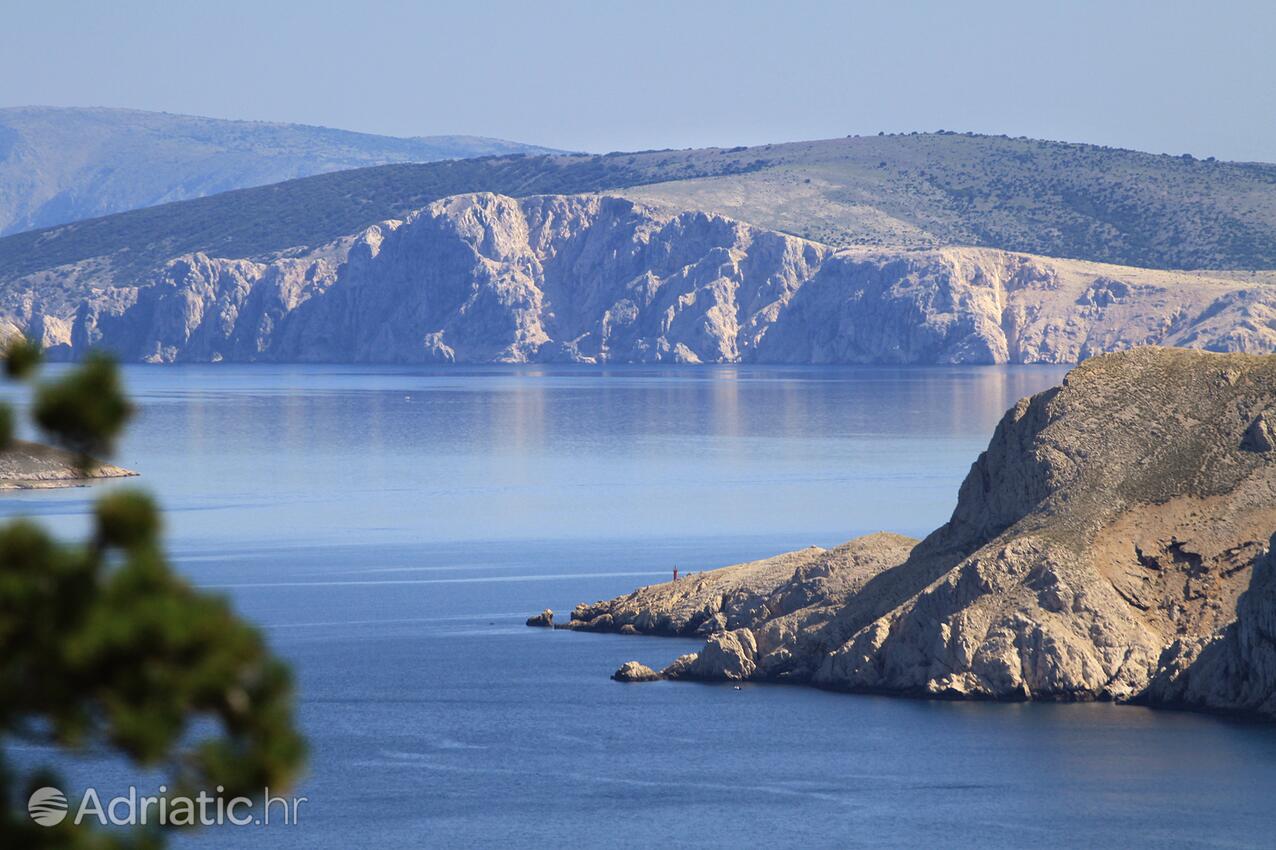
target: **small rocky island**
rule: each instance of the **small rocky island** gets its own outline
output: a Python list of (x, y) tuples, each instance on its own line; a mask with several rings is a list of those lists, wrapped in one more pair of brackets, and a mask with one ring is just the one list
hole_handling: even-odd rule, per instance
[[(1005, 415), (964, 481), (951, 520), (921, 541), (880, 532), (831, 549), (812, 548), (643, 588), (621, 598), (576, 607), (564, 629), (706, 637), (703, 650), (680, 657), (658, 674), (663, 679), (788, 681), (839, 690), (941, 698), (1072, 701), (1105, 700), (1276, 716), (1276, 373), (1276, 357), (1143, 348), (1090, 359), (1070, 372), (1062, 385), (1021, 401)], [(653, 678), (632, 662), (614, 676), (626, 682)]]
[(74, 454), (52, 446), (19, 440), (15, 440), (0, 452), (0, 490), (45, 489), (84, 486), (96, 480), (135, 476), (136, 472), (109, 464), (94, 462), (86, 467), (78, 463)]

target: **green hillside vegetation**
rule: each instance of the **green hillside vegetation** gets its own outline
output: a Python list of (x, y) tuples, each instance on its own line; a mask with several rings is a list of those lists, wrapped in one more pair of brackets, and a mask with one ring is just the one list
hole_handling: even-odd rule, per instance
[(1077, 144), (942, 132), (934, 134), (887, 135), (753, 148), (770, 163), (767, 168), (742, 176), (672, 182), (629, 193), (633, 198), (671, 207), (708, 209), (833, 245), (880, 245), (906, 247), (977, 245), (1038, 254), (1156, 268), (1258, 269), (1276, 267), (1276, 164), (1222, 162)]

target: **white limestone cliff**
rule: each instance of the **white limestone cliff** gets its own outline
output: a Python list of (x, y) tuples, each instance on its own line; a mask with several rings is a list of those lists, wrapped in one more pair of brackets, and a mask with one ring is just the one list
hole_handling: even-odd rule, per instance
[(112, 350), (128, 361), (526, 362), (845, 363), (1063, 363), (1148, 343), (1251, 353), (1276, 350), (1276, 286), (1203, 273), (1144, 270), (974, 248), (947, 248), (923, 251), (841, 250), (701, 212), (662, 214), (621, 198), (588, 196), (507, 197), (481, 193), (443, 199), (400, 220), (387, 221), (329, 245), (300, 249), (266, 263), (194, 254), (176, 258), (138, 286), (100, 288), (71, 315), (45, 315), (36, 308), (9, 320), (41, 339), (54, 356), (75, 357), (96, 346)]

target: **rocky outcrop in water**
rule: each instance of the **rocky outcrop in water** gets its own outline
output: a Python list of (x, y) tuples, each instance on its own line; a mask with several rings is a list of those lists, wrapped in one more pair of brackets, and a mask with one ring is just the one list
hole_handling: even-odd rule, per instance
[(539, 614), (526, 619), (526, 625), (530, 627), (554, 628), (554, 615), (552, 609), (546, 609)]
[(636, 682), (655, 681), (662, 678), (661, 674), (650, 668), (636, 661), (631, 661), (625, 663), (612, 674), (611, 678), (616, 681), (625, 682)]
[[(663, 672), (670, 678), (791, 680), (844, 690), (955, 698), (1069, 700), (1111, 699), (1271, 713), (1276, 703), (1276, 569), (1267, 547), (1276, 525), (1276, 449), (1259, 437), (1276, 414), (1276, 358), (1142, 349), (1093, 359), (1073, 370), (1062, 386), (1019, 402), (1005, 417), (963, 483), (950, 521), (915, 546), (878, 547), (875, 536), (847, 544), (851, 548), (871, 546), (882, 555), (845, 594), (813, 594), (805, 607), (770, 609), (776, 588), (800, 581), (803, 552), (789, 582), (776, 575), (754, 584), (752, 616), (707, 620), (708, 642), (700, 653), (682, 657)], [(664, 584), (575, 612), (586, 623), (623, 620), (656, 634), (664, 623), (692, 622), (676, 612), (717, 605), (716, 588), (746, 583), (756, 564), (705, 573), (698, 597)]]
[[(702, 212), (663, 214), (618, 197), (544, 196), (517, 199), (485, 194), (453, 197), (325, 246), (298, 249), (266, 263), (196, 254), (179, 257), (139, 285), (99, 289), (70, 315), (42, 313), (39, 291), (60, 286), (56, 274), (28, 282), (32, 295), (9, 321), (41, 340), (57, 356), (73, 357), (102, 346), (131, 361), (322, 361), (436, 363), (528, 362), (989, 363), (1073, 362), (1107, 351), (1154, 343), (1215, 350), (1276, 351), (1276, 286), (1200, 273), (1143, 270), (985, 249), (949, 248), (924, 251), (841, 250)], [(67, 269), (65, 275), (92, 278), (92, 269)]]
[(73, 454), (51, 446), (19, 440), (14, 440), (8, 447), (0, 451), (0, 490), (33, 489), (47, 489), (82, 486), (99, 479), (136, 476), (135, 472), (110, 464), (94, 463), (86, 467), (80, 466)]
[(587, 631), (620, 631), (630, 626), (637, 633), (676, 636), (693, 636), (754, 625), (821, 601), (840, 600), (880, 569), (897, 563), (916, 541), (899, 535), (881, 534), (859, 540), (831, 550), (814, 547), (724, 569), (686, 575), (675, 581), (641, 588), (624, 597), (592, 605), (578, 604), (565, 628)]

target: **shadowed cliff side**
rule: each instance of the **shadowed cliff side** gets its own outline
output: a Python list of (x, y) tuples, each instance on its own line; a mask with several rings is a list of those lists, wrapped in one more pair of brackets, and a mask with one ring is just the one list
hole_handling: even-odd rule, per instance
[(1203, 637), (1186, 636), (1173, 642), (1163, 652), (1156, 675), (1145, 692), (1138, 696), (1137, 701), (1149, 704), (1276, 716), (1276, 539), (1274, 535), (1266, 553), (1255, 562), (1249, 587), (1238, 602), (1236, 621), (1219, 631)]

